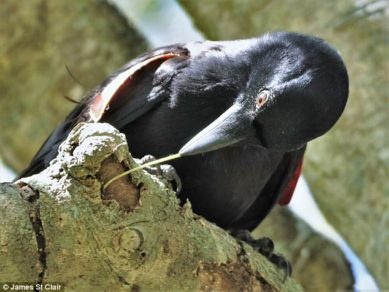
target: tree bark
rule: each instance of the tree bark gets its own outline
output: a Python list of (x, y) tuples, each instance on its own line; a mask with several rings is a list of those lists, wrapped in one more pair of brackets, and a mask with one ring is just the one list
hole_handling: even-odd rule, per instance
[(301, 287), (289, 277), (284, 283), (282, 273), (249, 246), (237, 241), (226, 232), (193, 213), (189, 202), (181, 206), (167, 181), (141, 170), (116, 181), (103, 191), (102, 185), (111, 177), (135, 166), (136, 162), (130, 156), (124, 135), (108, 124), (79, 124), (60, 147), (57, 158), (53, 160), (48, 168), (36, 175), (21, 179), (14, 184), (2, 184), (0, 188), (0, 213), (4, 223), (0, 225), (0, 281), (18, 281), (36, 283), (59, 282), (69, 291), (159, 290), (281, 291), (300, 291)]

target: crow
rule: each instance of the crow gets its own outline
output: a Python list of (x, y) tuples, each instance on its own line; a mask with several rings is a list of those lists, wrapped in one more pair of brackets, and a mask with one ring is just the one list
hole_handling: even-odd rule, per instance
[(291, 32), (272, 32), (256, 38), (228, 41), (207, 41), (176, 44), (156, 49), (144, 54), (125, 65), (88, 94), (46, 141), (27, 168), (20, 176), (27, 176), (42, 171), (56, 155), (59, 145), (75, 125), (81, 122), (108, 122), (125, 134), (129, 142), (130, 153), (137, 158), (150, 154), (159, 158), (178, 151), (182, 158), (171, 162), (182, 180), (182, 190), (179, 196), (182, 201), (189, 200), (195, 212), (223, 228), (231, 230), (252, 230), (263, 220), (276, 203), (288, 204), (301, 171), (303, 157), (307, 142), (324, 134), (335, 124), (344, 110), (348, 96), (348, 76), (346, 68), (338, 52), (320, 38)]

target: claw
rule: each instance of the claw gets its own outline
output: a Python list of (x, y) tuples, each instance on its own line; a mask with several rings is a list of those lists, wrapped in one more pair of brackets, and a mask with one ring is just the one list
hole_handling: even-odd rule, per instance
[(181, 192), (182, 188), (182, 182), (179, 176), (173, 166), (165, 164), (164, 164), (160, 166), (162, 174), (163, 177), (169, 181), (174, 181), (176, 186), (176, 193), (178, 194)]
[(289, 261), (286, 260), (282, 255), (276, 254), (271, 254), (269, 258), (268, 256), (269, 261), (276, 265), (279, 268), (284, 272), (283, 282), (285, 282), (286, 278), (291, 276), (292, 272), (292, 267)]
[[(161, 175), (162, 171), (161, 170), (160, 165), (154, 165), (156, 166), (151, 166), (145, 167), (146, 171), (147, 171), (152, 174), (157, 175)], [(139, 159), (138, 158), (137, 163), (141, 165), (157, 160), (156, 159), (154, 156), (150, 155), (146, 155)]]
[(270, 258), (273, 254), (274, 249), (274, 245), (273, 241), (269, 238), (268, 237), (264, 237), (257, 240), (254, 240), (252, 246), (260, 253), (266, 257), (270, 259)]
[(238, 240), (245, 242), (251, 245), (252, 242), (254, 242), (254, 240), (252, 237), (251, 232), (246, 229), (237, 229), (235, 230), (231, 230), (230, 233), (232, 236)]
[(230, 231), (230, 234), (237, 239), (245, 242), (252, 246), (255, 250), (262, 254), (266, 258), (277, 267), (283, 271), (284, 275), (283, 281), (284, 283), (288, 276), (291, 276), (292, 270), (291, 264), (285, 259), (282, 255), (273, 253), (274, 249), (274, 244), (272, 240), (267, 237), (263, 237), (259, 239), (254, 240), (251, 234), (248, 230), (237, 229)]
[[(156, 165), (152, 166), (148, 166), (144, 168), (148, 173), (155, 175), (161, 175), (162, 173), (160, 165)], [(150, 155), (146, 155), (139, 159), (135, 159), (138, 164), (143, 165), (150, 162), (155, 161), (156, 159), (154, 156)]]
[(138, 159), (140, 163), (140, 164), (144, 164), (152, 161), (154, 161), (157, 159), (154, 156), (150, 155), (146, 155), (144, 156), (140, 159)]
[[(157, 165), (150, 167), (145, 167), (146, 171), (152, 174), (161, 176), (165, 179), (170, 182), (174, 182), (176, 186), (176, 193), (178, 194), (181, 192), (182, 188), (182, 182), (179, 176), (173, 166), (166, 164), (160, 164), (162, 165)], [(143, 164), (157, 160), (154, 156), (150, 155), (146, 155), (140, 159), (137, 160), (138, 163), (142, 165)]]

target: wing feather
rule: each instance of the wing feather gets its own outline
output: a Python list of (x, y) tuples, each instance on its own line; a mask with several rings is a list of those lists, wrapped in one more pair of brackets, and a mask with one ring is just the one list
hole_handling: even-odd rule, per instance
[(170, 59), (179, 58), (187, 61), (189, 54), (188, 50), (181, 44), (178, 44), (157, 49), (142, 55), (128, 63), (115, 73), (109, 77), (87, 95), (74, 109), (61, 124), (46, 140), (32, 160), (29, 165), (19, 176), (19, 178), (32, 175), (44, 169), (57, 154), (59, 145), (65, 140), (72, 128), (81, 122), (108, 122), (119, 129), (137, 118), (168, 97), (158, 84), (153, 84), (154, 74), (163, 63)]

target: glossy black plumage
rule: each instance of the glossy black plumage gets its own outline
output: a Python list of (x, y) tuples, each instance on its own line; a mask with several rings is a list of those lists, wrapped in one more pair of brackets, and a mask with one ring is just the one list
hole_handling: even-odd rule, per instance
[(224, 228), (254, 228), (268, 213), (281, 196), (285, 195), (301, 162), (307, 142), (323, 134), (331, 128), (343, 111), (348, 96), (348, 77), (343, 63), (336, 51), (320, 39), (299, 34), (279, 32), (248, 40), (178, 44), (154, 50), (132, 61), (103, 83), (87, 96), (84, 102), (78, 106), (44, 144), (22, 176), (30, 175), (44, 168), (56, 154), (59, 143), (64, 140), (71, 128), (80, 121), (97, 121), (108, 122), (120, 129), (127, 136), (131, 153), (137, 158), (149, 154), (160, 157), (180, 151), (184, 157), (170, 163), (175, 167), (183, 182), (182, 199), (189, 199), (195, 211)]

